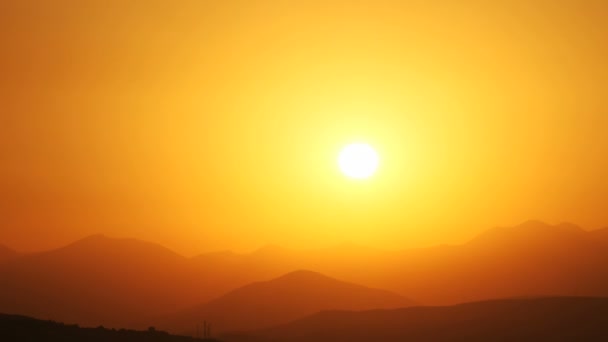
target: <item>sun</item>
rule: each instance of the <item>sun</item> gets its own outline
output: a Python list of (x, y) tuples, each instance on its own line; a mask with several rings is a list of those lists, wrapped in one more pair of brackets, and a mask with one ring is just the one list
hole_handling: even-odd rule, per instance
[(365, 179), (371, 177), (377, 170), (379, 163), (379, 157), (376, 151), (367, 143), (351, 143), (343, 148), (339, 154), (338, 159), (338, 164), (342, 173), (351, 178), (358, 179)]

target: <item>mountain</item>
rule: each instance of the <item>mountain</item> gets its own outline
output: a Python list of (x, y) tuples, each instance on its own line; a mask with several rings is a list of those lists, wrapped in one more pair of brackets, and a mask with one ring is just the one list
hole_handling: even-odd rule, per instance
[(22, 316), (0, 314), (0, 335), (2, 341), (9, 342), (49, 341), (76, 342), (86, 341), (91, 342), (191, 342), (198, 341), (216, 342), (218, 341), (209, 339), (203, 340), (180, 336), (174, 336), (162, 331), (159, 331), (151, 327), (146, 331), (138, 331), (122, 329), (118, 330), (101, 327), (93, 328), (82, 328), (76, 325), (67, 325), (51, 321), (44, 321)]
[(402, 293), (407, 293), (425, 303), (446, 304), (496, 298), (543, 295), (593, 296), (608, 296), (608, 269), (604, 265), (608, 265), (608, 249), (605, 243), (591, 233), (587, 232), (572, 224), (549, 225), (538, 221), (529, 221), (518, 226), (497, 228), (486, 231), (464, 245), (456, 246), (448, 246), (432, 249), (406, 251), (398, 258), (401, 260), (399, 268), (391, 270), (395, 276), (391, 281), (396, 286), (385, 288)]
[(396, 294), (387, 291), (369, 288), (337, 280), (315, 272), (302, 270), (293, 272), (269, 281), (257, 282), (232, 291), (217, 299), (177, 315), (166, 320), (174, 323), (166, 329), (177, 332), (192, 330), (196, 325), (204, 321), (211, 323), (215, 332), (254, 330), (287, 322), (323, 310), (335, 309), (352, 310), (363, 310), (375, 308), (392, 308), (410, 306), (413, 302)]
[(594, 238), (600, 241), (602, 241), (608, 244), (608, 227), (607, 227), (605, 228), (604, 228), (592, 231), (590, 233)]
[(608, 341), (608, 298), (560, 297), (495, 300), (440, 307), (417, 307), (389, 310), (378, 310), (358, 312), (340, 311), (326, 311), (280, 326), (254, 333), (249, 336), (232, 336), (231, 341), (332, 342), (352, 342), (431, 341), (435, 342), (448, 341), (565, 341)]
[(188, 260), (159, 245), (131, 239), (113, 239), (100, 235), (95, 235), (56, 250), (19, 257), (0, 266), (0, 311), (90, 325), (129, 326), (130, 322), (143, 316), (169, 312), (189, 306), (196, 302), (207, 299), (204, 288), (204, 278), (201, 271), (189, 264)]
[(501, 247), (505, 247), (509, 248), (521, 246), (523, 244), (537, 247), (541, 245), (545, 247), (549, 245), (562, 244), (567, 244), (574, 240), (578, 242), (586, 240), (592, 239), (592, 234), (573, 224), (569, 223), (563, 223), (556, 225), (550, 225), (534, 219), (513, 227), (498, 227), (485, 231), (467, 243), (468, 246), (489, 246), (494, 248)]
[(19, 254), (15, 251), (3, 245), (0, 245), (0, 263), (9, 260), (18, 256)]
[(238, 276), (249, 279), (271, 278), (295, 269), (310, 269), (338, 279), (374, 288), (382, 288), (420, 301), (425, 304), (444, 305), (498, 298), (545, 295), (570, 296), (608, 296), (608, 246), (608, 229), (588, 232), (573, 224), (567, 223), (552, 225), (532, 220), (516, 226), (492, 228), (483, 232), (468, 242), (460, 245), (446, 245), (391, 252), (371, 249), (350, 245), (314, 250), (298, 251), (269, 247), (251, 254), (230, 256), (222, 262), (225, 279)]
[(484, 232), (465, 244), (393, 251), (376, 250), (353, 245), (311, 250), (293, 250), (270, 246), (245, 254), (222, 252), (208, 253), (192, 258), (185, 258), (159, 245), (132, 239), (115, 239), (98, 235), (89, 237), (59, 249), (42, 253), (21, 255), (0, 263), (0, 311), (93, 326), (145, 328), (152, 319), (183, 311), (199, 303), (205, 303), (253, 282), (276, 278), (298, 269), (312, 270), (336, 279), (373, 288), (385, 289), (428, 305), (446, 305), (497, 298), (549, 295), (558, 296), (608, 296), (608, 230), (586, 231), (572, 224), (549, 225), (538, 221), (529, 221), (517, 226), (493, 228)]
[(103, 325), (111, 327), (145, 328), (153, 318), (189, 308), (198, 303), (205, 303), (230, 291), (255, 281), (276, 277), (293, 270), (292, 263), (278, 263), (272, 259), (278, 248), (263, 249), (247, 254), (224, 252), (209, 253), (193, 258), (186, 258), (157, 244), (131, 239), (117, 239), (99, 235), (93, 235), (61, 248), (45, 252), (25, 255), (0, 263), (0, 311), (92, 326)]

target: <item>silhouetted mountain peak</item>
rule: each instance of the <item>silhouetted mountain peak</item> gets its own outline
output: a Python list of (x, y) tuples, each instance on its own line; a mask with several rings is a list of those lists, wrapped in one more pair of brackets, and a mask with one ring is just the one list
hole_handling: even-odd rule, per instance
[(585, 232), (581, 227), (577, 225), (570, 222), (563, 222), (555, 225), (551, 225), (540, 221), (536, 224), (537, 229), (553, 230), (553, 231), (557, 230), (563, 232), (580, 233)]
[(560, 241), (585, 238), (587, 233), (583, 229), (576, 225), (569, 223), (563, 223), (555, 225), (551, 225), (541, 221), (535, 220), (530, 220), (513, 227), (498, 227), (485, 231), (469, 242), (469, 245), (475, 245), (493, 243), (516, 243), (523, 242), (527, 243), (534, 242), (548, 243), (552, 241)]
[(540, 220), (534, 219), (529, 219), (515, 226), (516, 227), (523, 228), (528, 227), (532, 227), (547, 226), (548, 224)]
[(128, 258), (151, 258), (146, 260), (165, 259), (180, 259), (184, 257), (158, 244), (131, 238), (114, 238), (108, 237), (102, 234), (95, 234), (77, 241), (66, 246), (46, 253), (54, 255), (71, 255), (81, 257), (101, 255), (109, 258), (113, 256), (128, 256)]
[(557, 225), (557, 227), (559, 227), (562, 229), (566, 229), (574, 231), (584, 231), (581, 227), (573, 223), (569, 222), (563, 222)]
[(240, 296), (245, 294), (255, 297), (255, 295), (262, 293), (274, 293), (275, 297), (284, 294), (289, 297), (297, 293), (304, 295), (318, 294), (320, 289), (325, 294), (334, 292), (337, 295), (342, 295), (352, 291), (358, 294), (367, 294), (374, 293), (375, 295), (380, 294), (395, 299), (402, 304), (409, 302), (404, 298), (394, 293), (388, 291), (370, 288), (360, 285), (339, 280), (314, 271), (306, 270), (297, 270), (267, 281), (255, 282), (235, 290), (217, 299), (220, 300), (234, 296)]
[(298, 283), (314, 281), (326, 281), (330, 282), (334, 281), (338, 281), (338, 280), (331, 278), (320, 273), (308, 270), (298, 270), (290, 272), (271, 281), (281, 283), (292, 283), (290, 282)]
[(72, 245), (76, 244), (93, 243), (103, 243), (115, 240), (103, 234), (99, 233), (97, 234), (93, 234), (85, 237), (72, 243)]
[(271, 326), (327, 309), (362, 310), (368, 309), (405, 307), (413, 304), (413, 302), (393, 292), (371, 288), (330, 278), (320, 273), (306, 270), (298, 270), (268, 281), (255, 282), (232, 291), (212, 301), (192, 309), (168, 320), (176, 322), (175, 331), (179, 331), (178, 325), (186, 329), (202, 319), (214, 322), (217, 331), (240, 330), (248, 330)]
[(556, 225), (551, 225), (546, 223), (539, 220), (528, 220), (510, 229), (514, 230), (527, 231), (550, 232), (584, 232), (580, 227), (574, 224), (568, 222), (564, 222)]
[(324, 275), (317, 272), (306, 270), (297, 270), (267, 281), (263, 281), (255, 282), (235, 290), (231, 293), (253, 293), (261, 290), (265, 292), (271, 290), (275, 291), (289, 289), (289, 291), (297, 289), (300, 292), (305, 293), (319, 289), (332, 289), (346, 287), (359, 287), (359, 285), (347, 283)]

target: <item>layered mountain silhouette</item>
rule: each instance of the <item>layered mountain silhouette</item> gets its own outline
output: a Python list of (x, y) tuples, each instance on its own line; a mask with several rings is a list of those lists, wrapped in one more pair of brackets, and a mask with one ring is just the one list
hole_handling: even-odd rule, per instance
[(269, 246), (248, 254), (226, 252), (206, 253), (193, 258), (185, 258), (159, 245), (132, 239), (114, 239), (98, 235), (89, 237), (59, 249), (41, 253), (13, 256), (0, 263), (0, 311), (91, 326), (103, 325), (113, 327), (146, 328), (151, 319), (187, 310), (200, 303), (222, 303), (221, 296), (252, 283), (276, 278), (298, 269), (308, 269), (346, 282), (393, 292), (426, 305), (445, 305), (489, 299), (528, 296), (608, 296), (608, 229), (587, 232), (572, 224), (550, 225), (535, 220), (517, 226), (491, 229), (462, 245), (412, 249), (398, 252), (389, 252), (348, 245), (316, 250), (298, 251)]
[(405, 251), (400, 257), (403, 262), (400, 269), (394, 271), (400, 278), (391, 280), (400, 288), (386, 287), (401, 293), (407, 293), (425, 303), (446, 304), (495, 298), (542, 295), (608, 296), (608, 268), (602, 266), (608, 262), (608, 245), (600, 234), (587, 232), (572, 224), (549, 225), (536, 221), (530, 221), (515, 227), (497, 228), (486, 231), (471, 241), (461, 246), (451, 246), (422, 250)]
[[(7, 312), (88, 325), (129, 326), (131, 321), (145, 315), (172, 311), (209, 298), (204, 286), (205, 281), (203, 272), (192, 265), (184, 258), (159, 245), (130, 239), (112, 239), (99, 235), (89, 237), (57, 250), (19, 257), (0, 265), (0, 312)], [(209, 296), (215, 295), (212, 290)]]
[[(212, 322), (216, 333), (228, 331), (242, 331), (258, 329), (284, 323), (324, 310), (334, 309), (349, 310), (363, 310), (375, 308), (393, 308), (410, 306), (414, 302), (399, 295), (387, 291), (369, 288), (337, 280), (312, 271), (299, 270), (269, 281), (257, 282), (232, 291), (217, 299), (173, 316), (164, 319), (164, 323), (170, 325), (166, 328), (177, 332), (193, 331), (196, 325), (204, 321)], [(163, 322), (158, 323), (162, 327)]]
[(590, 232), (592, 236), (596, 239), (600, 241), (605, 241), (603, 242), (608, 243), (608, 228), (604, 228), (600, 229)]
[(528, 341), (532, 342), (543, 341), (608, 341), (608, 298), (560, 297), (547, 298), (510, 299), (468, 303), (454, 306), (434, 307), (417, 307), (389, 310), (378, 310), (358, 312), (340, 311), (326, 311), (277, 327), (254, 333), (249, 336), (232, 335), (230, 341), (332, 342), (423, 341)]

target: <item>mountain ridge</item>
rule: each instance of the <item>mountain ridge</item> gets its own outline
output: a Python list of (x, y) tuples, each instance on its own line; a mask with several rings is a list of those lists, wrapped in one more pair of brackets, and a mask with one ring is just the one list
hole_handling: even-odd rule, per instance
[(254, 282), (234, 290), (216, 299), (166, 319), (177, 323), (164, 328), (176, 332), (182, 332), (194, 326), (202, 320), (210, 321), (215, 327), (215, 331), (236, 331), (256, 329), (271, 326), (294, 319), (325, 309), (348, 309), (357, 310), (374, 308), (403, 307), (410, 305), (414, 302), (392, 292), (367, 287), (338, 280), (313, 271), (305, 270), (297, 270), (270, 280)]
[(605, 341), (608, 337), (608, 298), (580, 297), (549, 297), (545, 298), (491, 300), (447, 306), (426, 307), (420, 306), (399, 309), (375, 310), (357, 312), (341, 311), (325, 311), (279, 326), (243, 335), (233, 335), (231, 341), (271, 341), (296, 342), (315, 341), (319, 342), (348, 341), (366, 342), (383, 341), (391, 342), (395, 341), (489, 341), (494, 340), (509, 341)]
[(0, 264), (0, 311), (58, 319), (68, 322), (97, 325), (145, 328), (145, 325), (134, 325), (133, 316), (138, 323), (146, 319), (186, 310), (200, 303), (206, 303), (248, 284), (276, 278), (299, 269), (312, 270), (336, 279), (370, 288), (386, 290), (431, 305), (441, 305), (495, 298), (547, 295), (576, 295), (595, 296), (608, 295), (608, 250), (605, 237), (608, 229), (586, 232), (571, 224), (549, 225), (535, 220), (517, 226), (490, 229), (486, 235), (463, 244), (411, 249), (396, 252), (368, 249), (361, 251), (354, 247), (297, 251), (280, 248), (280, 254), (274, 255), (271, 248), (261, 253), (238, 254), (231, 252), (218, 252), (191, 258), (184, 257), (160, 245), (135, 239), (116, 239), (96, 234), (51, 251), (21, 255)]

